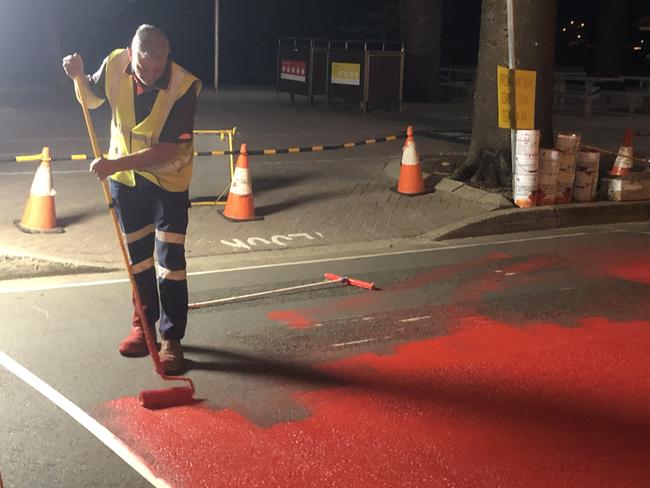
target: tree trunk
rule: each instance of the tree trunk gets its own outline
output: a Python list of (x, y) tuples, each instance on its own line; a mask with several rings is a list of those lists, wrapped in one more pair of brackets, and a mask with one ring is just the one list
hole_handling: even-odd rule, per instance
[(433, 101), (439, 99), (440, 93), (439, 73), (440, 67), (442, 16), (442, 0), (399, 0), (401, 36), (406, 50), (405, 83), (405, 98), (411, 101)]
[(624, 74), (626, 59), (625, 49), (626, 45), (627, 13), (627, 0), (599, 0), (596, 19), (595, 46), (595, 56), (594, 75), (601, 76), (615, 77)]
[[(477, 72), (476, 76), (472, 128), (472, 138), (467, 159), (453, 174), (454, 178), (487, 187), (508, 187), (512, 184), (510, 130), (498, 128), (497, 105), (497, 65), (507, 66), (507, 6), (505, 0), (483, 0)], [(553, 137), (552, 127), (553, 75), (554, 68), (555, 24), (557, 8), (557, 0), (538, 1), (534, 0), (514, 0), (515, 38), (515, 66), (519, 69), (533, 70), (537, 71), (535, 114), (535, 128), (541, 131), (542, 145), (551, 145)]]

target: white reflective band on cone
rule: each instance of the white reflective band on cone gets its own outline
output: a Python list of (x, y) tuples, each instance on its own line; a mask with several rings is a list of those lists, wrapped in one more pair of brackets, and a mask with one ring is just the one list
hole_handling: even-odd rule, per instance
[(230, 192), (236, 195), (248, 195), (252, 193), (251, 181), (249, 175), (249, 170), (246, 168), (241, 168), (237, 167), (235, 170), (232, 183), (231, 182)]
[(419, 163), (418, 157), (415, 146), (414, 142), (409, 142), (403, 149), (402, 165), (418, 165)]
[(615, 160), (615, 165), (624, 168), (631, 168), (633, 165), (633, 159), (632, 161), (633, 153), (633, 146), (620, 146), (617, 156)]
[(55, 190), (52, 187), (51, 175), (50, 171), (49, 166), (40, 165), (37, 170), (30, 190), (30, 194), (37, 196), (55, 196), (56, 194)]

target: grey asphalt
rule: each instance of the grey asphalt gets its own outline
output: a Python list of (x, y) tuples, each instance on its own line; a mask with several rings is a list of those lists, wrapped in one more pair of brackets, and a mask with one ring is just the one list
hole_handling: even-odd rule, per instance
[[(474, 268), (438, 278), (435, 271), (468, 262), (476, 263), (497, 252), (512, 266), (536, 256), (564, 256), (568, 249), (575, 253), (596, 248), (615, 249), (625, 243), (640, 252), (647, 244), (648, 224), (627, 224), (606, 228), (601, 226), (568, 231), (560, 230), (427, 244), (423, 239), (416, 239), (417, 250), (361, 258), (351, 253), (341, 259), (323, 259), (310, 263), (285, 261), (252, 269), (219, 270), (191, 276), (191, 300), (243, 294), (269, 288), (305, 283), (327, 271), (373, 280), (384, 290), (376, 293), (347, 286), (292, 294), (194, 311), (185, 344), (198, 394), (213, 410), (234, 410), (260, 428), (301, 420), (311, 414), (295, 398), (294, 393), (328, 388), (328, 380), (316, 366), (365, 353), (387, 354), (402, 344), (450, 333), (438, 325), (438, 313), (447, 306), (467, 300), (451, 292), (475, 274)], [(126, 360), (117, 355), (116, 346), (126, 327), (124, 310), (128, 308), (128, 284), (120, 272), (105, 275), (114, 281), (94, 282), (91, 276), (76, 277), (66, 284), (66, 277), (54, 277), (41, 282), (29, 280), (30, 290), (18, 293), (0, 287), (0, 306), (3, 324), (15, 324), (0, 337), (0, 349), (95, 417), (108, 401), (133, 396), (140, 390), (160, 387), (147, 358)], [(0, 402), (12, 411), (0, 417), (0, 438), (9, 448), (0, 450), (0, 465), (7, 487), (40, 486), (95, 487), (148, 486), (139, 476), (78, 424), (29, 387), (0, 367)], [(499, 293), (489, 293), (480, 304), (501, 319), (521, 320), (521, 314), (533, 321), (550, 315), (557, 323), (572, 326), (575, 317), (597, 314), (622, 320), (636, 320), (634, 305), (643, 301), (644, 286), (579, 278), (566, 269), (550, 269), (552, 277), (547, 284), (511, 288)], [(311, 310), (322, 326), (303, 329), (288, 327), (267, 318), (271, 310)], [(411, 322), (407, 320), (423, 313), (437, 317), (430, 322)], [(627, 296), (623, 303), (609, 297), (615, 288)], [(225, 446), (211, 446), (217, 458)], [(157, 468), (146, 452), (138, 452), (144, 459)], [(354, 300), (354, 307), (341, 306)]]
[[(516, 231), (519, 220), (527, 222), (525, 230), (600, 223), (600, 208), (610, 208), (606, 222), (644, 220), (643, 206), (601, 203), (599, 209), (582, 211), (580, 205), (566, 205), (563, 210), (545, 209), (546, 217), (538, 218), (534, 212), (515, 209), (500, 196), (432, 177), (432, 192), (413, 198), (394, 193), (402, 142), (396, 141), (334, 151), (250, 157), (256, 210), (265, 220), (231, 224), (218, 215), (216, 206), (192, 206), (187, 240), (188, 270), (200, 259), (251, 259), (251, 255), (308, 248), (313, 253), (325, 253), (340, 249), (372, 249), (390, 247), (393, 241), (428, 235), (431, 240)], [(215, 93), (206, 88), (200, 99), (196, 129), (224, 129), (236, 126), (235, 147), (245, 141), (250, 149), (337, 144), (403, 133), (408, 124), (429, 135), (415, 137), (420, 155), (457, 157), (467, 152), (471, 122), (471, 102), (465, 101), (434, 104), (406, 104), (402, 112), (375, 109), (363, 114), (357, 106), (338, 104), (326, 108), (322, 103), (310, 108), (300, 96), (292, 105), (287, 94), (276, 95), (272, 88), (231, 88)], [(0, 163), (0, 180), (4, 189), (0, 211), (0, 257), (25, 272), (12, 274), (9, 263), (0, 268), (5, 277), (36, 276), (41, 274), (121, 268), (120, 256), (99, 183), (87, 173), (87, 162), (55, 161), (53, 171), (58, 220), (66, 233), (50, 235), (23, 234), (12, 223), (22, 215), (37, 163)], [(23, 96), (0, 107), (0, 154), (9, 155), (38, 153), (43, 145), (50, 146), (55, 157), (90, 152), (80, 109), (71, 94), (41, 95), (34, 97)], [(555, 130), (581, 132), (586, 143), (616, 150), (627, 126), (643, 134), (650, 120), (648, 115), (598, 114), (588, 118), (566, 113), (555, 116)], [(108, 112), (104, 107), (93, 114), (98, 134), (107, 134)], [(636, 154), (650, 156), (650, 137), (642, 134), (634, 139)], [(198, 158), (197, 174), (210, 165), (227, 168), (227, 158)], [(214, 194), (219, 194), (228, 183), (222, 176), (213, 183)], [(558, 216), (574, 208), (569, 225)], [(610, 158), (604, 156), (603, 165), (611, 164)], [(99, 142), (106, 148), (107, 140), (103, 137)]]

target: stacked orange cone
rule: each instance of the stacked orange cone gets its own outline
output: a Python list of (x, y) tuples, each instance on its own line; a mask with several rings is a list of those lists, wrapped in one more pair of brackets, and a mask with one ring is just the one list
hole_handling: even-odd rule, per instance
[(225, 208), (222, 215), (227, 219), (233, 221), (244, 221), (259, 220), (262, 218), (255, 215), (255, 210), (252, 191), (252, 187), (248, 160), (247, 145), (242, 143), (240, 150), (232, 180), (228, 197)]
[(632, 144), (633, 132), (631, 128), (627, 128), (625, 133), (623, 145), (620, 147), (611, 171), (611, 176), (625, 176), (630, 174), (633, 163), (633, 148)]
[(403, 149), (402, 161), (400, 167), (400, 172), (397, 189), (398, 193), (411, 196), (416, 195), (423, 194), (425, 190), (424, 182), (419, 160), (413, 135), (413, 130), (412, 126), (408, 126), (407, 131), (407, 137)]
[(57, 226), (55, 207), (55, 190), (53, 189), (51, 169), (51, 159), (49, 147), (44, 147), (41, 156), (42, 161), (36, 172), (31, 188), (29, 197), (21, 221), (15, 220), (14, 223), (21, 231), (29, 233), (59, 233), (64, 232), (63, 228)]

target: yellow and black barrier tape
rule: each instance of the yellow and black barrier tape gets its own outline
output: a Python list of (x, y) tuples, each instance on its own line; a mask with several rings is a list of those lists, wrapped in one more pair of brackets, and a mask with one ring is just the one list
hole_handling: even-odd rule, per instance
[[(397, 135), (391, 135), (383, 137), (367, 139), (359, 141), (328, 145), (305, 146), (295, 147), (258, 149), (248, 150), (248, 156), (265, 155), (292, 154), (296, 153), (313, 152), (320, 152), (333, 150), (346, 149), (372, 144), (385, 142), (389, 142), (406, 138), (405, 135), (395, 136)], [(214, 156), (235, 155), (239, 155), (239, 150), (227, 151), (207, 151), (195, 152), (194, 156)]]
[[(42, 153), (27, 155), (23, 155), (4, 157), (0, 157), (0, 163), (9, 163), (14, 162), (19, 163), (38, 162), (42, 161)], [(85, 154), (72, 154), (67, 157), (52, 157), (48, 160), (53, 161), (64, 161), (87, 160), (91, 160), (95, 158)]]
[[(400, 135), (390, 135), (383, 137), (371, 138), (363, 140), (329, 145), (301, 146), (282, 148), (253, 149), (248, 151), (248, 156), (267, 155), (292, 154), (310, 152), (319, 152), (346, 149), (379, 143), (396, 141), (406, 139), (406, 134)], [(31, 155), (11, 156), (0, 157), (0, 163), (15, 162), (19, 163), (41, 161), (41, 153)], [(238, 155), (240, 150), (213, 150), (211, 151), (202, 151), (194, 152), (194, 156), (221, 156)], [(67, 161), (90, 160), (95, 158), (86, 154), (72, 154), (66, 157), (52, 157), (50, 161)], [(429, 131), (423, 132), (415, 131), (415, 135), (429, 135)]]
[[(406, 135), (390, 135), (384, 137), (368, 139), (340, 144), (281, 148), (259, 149), (248, 150), (248, 156), (265, 155), (292, 154), (296, 153), (313, 152), (319, 152), (351, 148), (378, 143), (395, 141), (405, 139)], [(41, 153), (36, 154), (6, 157), (4, 158), (0, 157), (0, 163), (13, 162), (19, 163), (41, 161)], [(194, 156), (219, 156), (238, 155), (240, 150), (213, 150), (211, 151), (204, 151), (194, 152)], [(52, 157), (50, 161), (64, 161), (89, 160), (94, 158), (86, 154), (72, 154), (67, 157)]]

